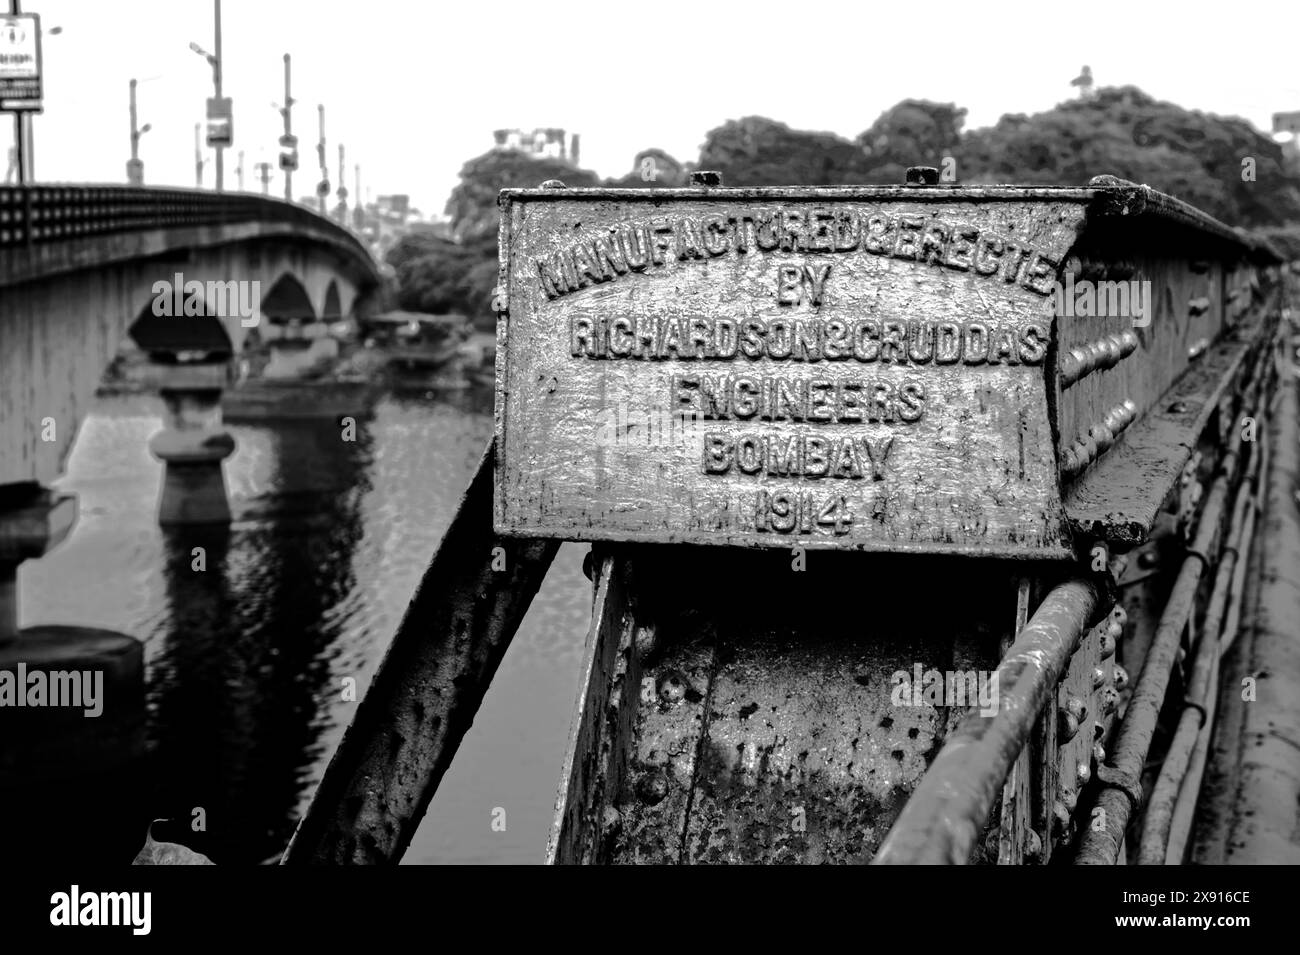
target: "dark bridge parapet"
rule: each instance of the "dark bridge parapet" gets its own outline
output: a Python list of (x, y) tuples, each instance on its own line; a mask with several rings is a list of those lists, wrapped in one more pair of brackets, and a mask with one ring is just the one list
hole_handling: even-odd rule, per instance
[[(297, 235), (333, 246), (364, 275), (366, 284), (379, 280), (376, 266), (362, 243), (344, 228), (306, 208), (269, 197), (178, 189), (147, 189), (81, 184), (0, 186), (0, 285), (14, 284), (59, 272), (160, 253), (170, 247), (215, 245), (262, 236)], [(184, 240), (162, 243), (145, 241), (141, 233), (188, 232)], [(101, 238), (109, 235), (138, 237), (121, 243), (104, 243)]]

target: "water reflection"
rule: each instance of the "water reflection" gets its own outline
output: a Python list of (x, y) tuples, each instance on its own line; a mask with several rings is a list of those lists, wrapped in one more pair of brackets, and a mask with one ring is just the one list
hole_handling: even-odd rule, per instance
[[(349, 442), (333, 422), (227, 426), (239, 444), (226, 469), (234, 522), (229, 529), (161, 531), (154, 518), (161, 467), (147, 454), (146, 439), (158, 426), (156, 401), (144, 396), (102, 398), (84, 424), (61, 487), (80, 494), (81, 518), (71, 538), (51, 555), (23, 566), (23, 623), (85, 623), (113, 627), (145, 640), (151, 740), (148, 797), (142, 818), (170, 818), (154, 835), (185, 842), (221, 863), (250, 864), (278, 856), (356, 705), (344, 680), (354, 680), (360, 696), (445, 528), (492, 429), (490, 392), (457, 391), (383, 399)], [(590, 607), (590, 586), (580, 572), (583, 547), (564, 547), (410, 851), (406, 861), (541, 861)], [(505, 832), (490, 828), (495, 807), (508, 813)], [(206, 829), (193, 831), (199, 808)]]

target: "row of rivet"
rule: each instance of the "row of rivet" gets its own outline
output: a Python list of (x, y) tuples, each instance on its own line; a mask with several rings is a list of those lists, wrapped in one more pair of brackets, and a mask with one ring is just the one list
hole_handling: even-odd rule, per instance
[(1111, 368), (1134, 352), (1140, 343), (1135, 331), (1126, 330), (1086, 344), (1075, 347), (1060, 357), (1058, 364), (1058, 378), (1062, 389), (1067, 388), (1095, 370)]
[[(1093, 669), (1093, 691), (1101, 689), (1100, 700), (1101, 718), (1093, 721), (1093, 740), (1089, 760), (1080, 760), (1074, 768), (1072, 781), (1063, 766), (1060, 775), (1060, 791), (1053, 807), (1054, 836), (1058, 839), (1065, 838), (1081, 791), (1093, 777), (1095, 765), (1101, 765), (1107, 756), (1102, 741), (1106, 731), (1105, 721), (1118, 710), (1119, 693), (1128, 683), (1128, 672), (1118, 664), (1106, 664), (1113, 656), (1127, 620), (1127, 613), (1118, 602), (1106, 617), (1093, 629), (1099, 639), (1099, 651), (1103, 665)], [(1088, 716), (1087, 703), (1076, 697), (1070, 697), (1058, 712), (1058, 744), (1067, 743), (1075, 737)], [(1110, 681), (1106, 686), (1108, 668)]]
[(1083, 471), (1101, 454), (1110, 448), (1118, 437), (1137, 417), (1137, 404), (1131, 399), (1126, 399), (1108, 413), (1101, 423), (1090, 427), (1086, 433), (1078, 437), (1071, 445), (1060, 452), (1059, 465), (1062, 477), (1068, 481)]

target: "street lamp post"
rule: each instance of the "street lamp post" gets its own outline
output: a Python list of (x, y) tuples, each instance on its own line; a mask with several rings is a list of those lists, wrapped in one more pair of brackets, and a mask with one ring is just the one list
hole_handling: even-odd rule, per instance
[(129, 86), (130, 98), (129, 102), (131, 157), (127, 164), (127, 178), (129, 184), (138, 186), (143, 184), (143, 163), (139, 158), (138, 151), (140, 137), (152, 129), (151, 124), (146, 124), (142, 127), (138, 127), (137, 116), (137, 79), (131, 78)]
[(338, 219), (341, 225), (346, 225), (347, 201), (348, 191), (345, 185), (345, 149), (344, 144), (340, 143), (338, 149), (338, 182), (337, 195), (339, 200)]
[[(214, 94), (219, 104), (222, 99), (222, 41), (221, 18), (221, 0), (214, 0), (214, 43), (215, 47), (213, 68), (214, 86)], [(216, 192), (223, 192), (223, 166), (224, 146), (219, 142), (216, 146), (215, 165)]]
[(202, 189), (202, 175), (204, 163), (201, 148), (201, 128), (202, 124), (195, 122), (194, 131), (195, 163), (196, 185), (196, 189)]
[(297, 144), (292, 132), (291, 109), (294, 101), (291, 95), (291, 54), (285, 53), (283, 57), (284, 67), (284, 104), (280, 109), (284, 122), (284, 132), (279, 143), (285, 151), (281, 153), (280, 165), (284, 172), (284, 197), (286, 201), (293, 202), (292, 174), (297, 164)]
[(223, 191), (224, 179), (224, 148), (230, 144), (230, 133), (232, 129), (232, 119), (229, 109), (222, 96), (222, 59), (221, 0), (214, 0), (214, 53), (208, 53), (198, 43), (190, 42), (190, 49), (207, 60), (212, 69), (214, 92), (213, 100), (209, 103), (208, 116), (209, 121), (220, 120), (225, 126), (218, 131), (222, 134), (212, 144), (215, 151), (215, 187), (217, 192)]
[(328, 174), (326, 155), (325, 122), (325, 107), (320, 103), (318, 110), (319, 139), (317, 146), (321, 180), (317, 188), (319, 204), (319, 213), (323, 216), (327, 216)]

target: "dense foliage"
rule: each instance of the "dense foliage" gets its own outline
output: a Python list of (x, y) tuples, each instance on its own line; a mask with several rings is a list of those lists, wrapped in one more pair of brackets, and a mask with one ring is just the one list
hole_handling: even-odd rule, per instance
[[(1094, 96), (1067, 101), (1043, 113), (1005, 115), (992, 127), (963, 132), (966, 111), (953, 104), (907, 99), (886, 111), (852, 141), (831, 133), (796, 130), (775, 120), (753, 116), (727, 122), (707, 133), (698, 161), (683, 163), (658, 148), (637, 154), (631, 172), (604, 184), (651, 188), (683, 185), (692, 169), (719, 170), (726, 185), (743, 186), (902, 183), (907, 165), (934, 165), (956, 182), (1084, 185), (1094, 175), (1108, 174), (1147, 184), (1185, 200), (1230, 224), (1267, 230), (1289, 249), (1300, 222), (1300, 172), (1285, 160), (1281, 146), (1240, 118), (1216, 116), (1158, 101), (1135, 87), (1101, 88)], [(570, 187), (601, 185), (598, 176), (561, 160), (496, 149), (466, 163), (446, 207), (456, 241), (412, 236), (398, 243), (386, 257), (397, 271), (398, 300), (404, 309), (461, 313), (488, 321), (497, 272), (497, 193), (502, 187), (535, 186), (548, 179), (561, 179)]]

